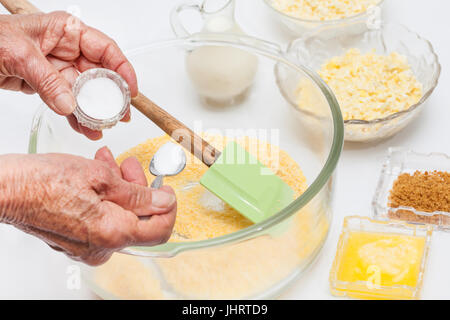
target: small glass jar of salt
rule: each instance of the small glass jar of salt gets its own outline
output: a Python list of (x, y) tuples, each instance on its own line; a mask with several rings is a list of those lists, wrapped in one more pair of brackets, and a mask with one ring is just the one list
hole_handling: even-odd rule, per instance
[(93, 130), (100, 131), (114, 126), (125, 116), (129, 109), (131, 98), (129, 87), (126, 81), (117, 73), (108, 69), (98, 68), (94, 68), (81, 73), (73, 85), (73, 92), (77, 102), (74, 114), (80, 124)]

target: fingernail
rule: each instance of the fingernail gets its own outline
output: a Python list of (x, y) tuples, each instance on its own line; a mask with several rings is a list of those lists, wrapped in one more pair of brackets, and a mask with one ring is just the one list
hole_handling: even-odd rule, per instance
[(131, 116), (129, 111), (121, 120), (122, 122), (129, 123), (131, 120)]
[(76, 102), (72, 94), (70, 94), (65, 92), (58, 95), (55, 100), (55, 107), (60, 113), (64, 115), (68, 115), (72, 114), (75, 108), (76, 104)]
[(163, 208), (170, 207), (176, 200), (175, 196), (172, 194), (165, 192), (161, 190), (154, 190), (152, 196), (152, 205), (159, 208)]

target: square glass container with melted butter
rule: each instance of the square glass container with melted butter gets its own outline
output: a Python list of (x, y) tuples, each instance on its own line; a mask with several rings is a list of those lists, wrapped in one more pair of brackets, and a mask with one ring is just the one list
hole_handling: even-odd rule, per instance
[(351, 216), (345, 218), (343, 229), (339, 241), (336, 256), (330, 274), (330, 290), (333, 295), (364, 299), (419, 299), (423, 280), (424, 271), (428, 254), (432, 232), (432, 227), (424, 225), (416, 225), (398, 222), (384, 222), (372, 220), (365, 217)]

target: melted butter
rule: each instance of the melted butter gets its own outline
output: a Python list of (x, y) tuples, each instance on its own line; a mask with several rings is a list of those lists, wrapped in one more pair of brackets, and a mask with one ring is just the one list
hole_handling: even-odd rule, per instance
[(350, 232), (346, 243), (340, 264), (338, 275), (339, 280), (348, 282), (363, 281), (370, 282), (368, 286), (377, 289), (378, 286), (383, 286), (404, 285), (413, 287), (417, 285), (423, 253), (425, 246), (425, 238), (403, 235), (361, 232)]

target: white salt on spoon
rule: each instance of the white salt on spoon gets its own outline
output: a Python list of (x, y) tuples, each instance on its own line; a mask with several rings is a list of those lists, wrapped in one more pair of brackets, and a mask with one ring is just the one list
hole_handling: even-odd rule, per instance
[(163, 183), (163, 178), (166, 176), (174, 176), (183, 171), (186, 165), (186, 156), (181, 146), (172, 142), (168, 142), (158, 149), (156, 153), (153, 157), (150, 163), (149, 170), (153, 175), (157, 177), (150, 186), (153, 188), (160, 188)]

